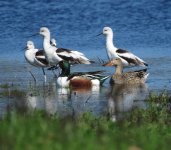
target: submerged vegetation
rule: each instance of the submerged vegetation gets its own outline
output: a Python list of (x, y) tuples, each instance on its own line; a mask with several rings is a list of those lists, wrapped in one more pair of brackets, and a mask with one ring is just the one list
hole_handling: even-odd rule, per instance
[(14, 85), (4, 84), (0, 84), (0, 97), (4, 97), (15, 98), (21, 98), (25, 96), (26, 94), (27, 93), (23, 90), (20, 90), (16, 87), (12, 86)]
[(151, 94), (148, 100), (148, 105), (147, 109), (141, 109), (137, 108), (130, 112), (124, 115), (127, 115), (126, 119), (115, 122), (111, 122), (110, 116), (96, 117), (89, 113), (84, 114), (77, 118), (68, 117), (62, 118), (56, 118), (56, 116), (48, 116), (45, 112), (41, 111), (37, 111), (29, 113), (20, 114), (16, 112), (12, 112), (7, 114), (5, 118), (1, 120), (0, 125), (0, 149), (59, 149), (68, 149), (72, 150), (81, 149), (93, 149), (106, 150), (104, 149), (113, 150), (154, 150), (159, 149), (166, 150), (170, 148), (171, 134), (171, 130), (170, 97), (165, 94), (161, 94), (157, 96), (153, 94)]

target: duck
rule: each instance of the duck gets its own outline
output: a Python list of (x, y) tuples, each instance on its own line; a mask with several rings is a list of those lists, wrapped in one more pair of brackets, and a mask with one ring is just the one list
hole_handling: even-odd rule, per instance
[(60, 61), (65, 60), (71, 62), (69, 63), (79, 64), (77, 63), (84, 64), (91, 64), (91, 61), (82, 53), (78, 51), (71, 50), (64, 48), (57, 48), (57, 47), (53, 45), (53, 47), (50, 43), (50, 38), (51, 34), (49, 29), (46, 27), (41, 27), (39, 33), (42, 37), (43, 35), (43, 45), (45, 56), (50, 65), (55, 65), (59, 63)]
[[(44, 77), (44, 82), (46, 82), (46, 76), (44, 68), (49, 67), (51, 67), (53, 71), (53, 68), (55, 69), (55, 66), (49, 66), (49, 64), (45, 57), (44, 52), (43, 50), (38, 50), (40, 49), (35, 48), (34, 42), (32, 41), (27, 41), (27, 42), (24, 55), (27, 62), (32, 65), (36, 67), (42, 68), (43, 73)], [(50, 68), (48, 69), (51, 70)]]
[(143, 60), (137, 56), (130, 52), (126, 50), (115, 47), (115, 45), (113, 43), (113, 34), (114, 34), (112, 29), (109, 27), (104, 27), (102, 33), (98, 34), (98, 36), (104, 34), (102, 35), (106, 36), (106, 45), (107, 55), (110, 61), (111, 60), (114, 58), (120, 58), (122, 62), (125, 67), (138, 66), (140, 66), (145, 67), (149, 65)]
[(123, 74), (123, 64), (121, 59), (119, 58), (115, 58), (110, 61), (102, 65), (105, 66), (115, 66), (116, 68), (115, 72), (112, 76), (112, 77), (110, 81), (111, 84), (138, 84), (145, 83), (149, 74), (148, 72), (147, 74), (147, 69), (141, 69), (141, 70), (125, 72)]
[(91, 87), (96, 86), (98, 87), (103, 84), (105, 80), (109, 78), (111, 76), (106, 76), (102, 75), (103, 71), (99, 71), (85, 72), (78, 72), (70, 73), (70, 68), (71, 64), (67, 61), (64, 60), (59, 62), (59, 66), (61, 69), (62, 70), (61, 73), (57, 79), (57, 84), (59, 87), (66, 88), (70, 88), (68, 87), (75, 88), (93, 88)]

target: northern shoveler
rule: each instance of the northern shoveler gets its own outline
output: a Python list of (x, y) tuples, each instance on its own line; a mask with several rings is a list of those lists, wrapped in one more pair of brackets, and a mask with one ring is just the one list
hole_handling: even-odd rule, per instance
[(71, 87), (76, 88), (74, 87), (80, 88), (84, 87), (91, 88), (93, 86), (98, 86), (102, 85), (107, 78), (109, 78), (109, 76), (103, 76), (102, 73), (103, 71), (86, 72), (80, 72), (70, 73), (70, 63), (67, 61), (61, 61), (59, 62), (59, 66), (62, 70), (62, 71), (57, 80), (57, 82), (58, 86), (63, 87)]
[(107, 53), (109, 60), (110, 60), (114, 58), (119, 58), (121, 59), (123, 64), (125, 65), (123, 66), (148, 66), (148, 64), (141, 59), (130, 52), (126, 50), (120, 49), (118, 49), (118, 48), (114, 46), (113, 41), (113, 32), (111, 28), (109, 27), (105, 27), (104, 26), (103, 31), (100, 35), (102, 34), (106, 36), (106, 47)]
[(144, 69), (136, 71), (132, 71), (123, 73), (123, 64), (120, 58), (117, 58), (113, 59), (107, 63), (102, 66), (115, 66), (116, 68), (115, 72), (112, 77), (111, 79), (111, 83), (122, 84), (129, 84), (144, 83), (146, 80), (149, 74), (150, 73), (146, 73), (147, 69)]
[(46, 58), (49, 63), (49, 64), (54, 65), (55, 65), (61, 61), (64, 60), (69, 61), (71, 63), (76, 63), (89, 64), (92, 62), (87, 58), (86, 58), (84, 54), (80, 52), (66, 49), (64, 48), (58, 48), (54, 46), (50, 45), (50, 32), (48, 28), (46, 27), (41, 27), (40, 30), (39, 34), (43, 36), (44, 38), (43, 42), (43, 46)]

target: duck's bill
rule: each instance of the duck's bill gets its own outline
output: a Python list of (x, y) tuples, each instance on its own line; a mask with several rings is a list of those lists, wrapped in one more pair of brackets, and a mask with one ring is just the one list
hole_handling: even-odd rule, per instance
[(106, 63), (101, 66), (113, 66), (113, 63), (110, 61)]

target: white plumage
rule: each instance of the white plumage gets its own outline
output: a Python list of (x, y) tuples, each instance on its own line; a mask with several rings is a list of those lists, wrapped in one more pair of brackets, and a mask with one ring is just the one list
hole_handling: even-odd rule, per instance
[(50, 43), (51, 45), (56, 47), (57, 45), (56, 41), (53, 37), (50, 41)]
[(59, 87), (68, 88), (69, 88), (69, 85), (70, 81), (66, 79), (68, 79), (68, 77), (58, 77), (57, 80), (57, 84)]
[(49, 67), (49, 65), (45, 57), (44, 52), (43, 50), (39, 50), (35, 48), (34, 43), (31, 41), (27, 41), (27, 44), (25, 54), (25, 58), (29, 64), (33, 65), (33, 66), (42, 68), (42, 69), (44, 76), (44, 80), (46, 83), (46, 75), (44, 69), (45, 67)]
[[(27, 41), (27, 45), (25, 53), (25, 58), (29, 64), (30, 64), (36, 67), (47, 67), (47, 62), (44, 55), (43, 56), (43, 51), (41, 50), (36, 49), (33, 42), (31, 41)], [(41, 60), (42, 58), (42, 62)]]
[(70, 62), (73, 63), (77, 63), (90, 64), (90, 60), (87, 58), (86, 58), (84, 54), (77, 51), (70, 50), (62, 48), (58, 48), (54, 46), (50, 45), (50, 32), (48, 28), (46, 27), (41, 27), (40, 30), (40, 36), (41, 34), (44, 38), (43, 42), (43, 46), (45, 53), (46, 58), (50, 65), (55, 65), (61, 61), (61, 60), (65, 60)]
[(130, 52), (126, 50), (116, 48), (113, 43), (113, 32), (111, 28), (109, 27), (104, 27), (103, 29), (103, 33), (106, 37), (106, 46), (108, 58), (111, 60), (113, 58), (119, 58), (121, 59), (123, 64), (125, 65), (123, 66), (148, 66), (148, 64), (144, 61)]
[(44, 76), (44, 80), (46, 83), (46, 77), (44, 69), (44, 67), (47, 67), (48, 66), (48, 62), (46, 60), (44, 54), (43, 56), (43, 52), (41, 49), (40, 52), (37, 48), (36, 50), (34, 44), (32, 41), (29, 41), (28, 40), (26, 49), (25, 54), (25, 58), (29, 64), (30, 64), (36, 67), (41, 67), (43, 71)]

